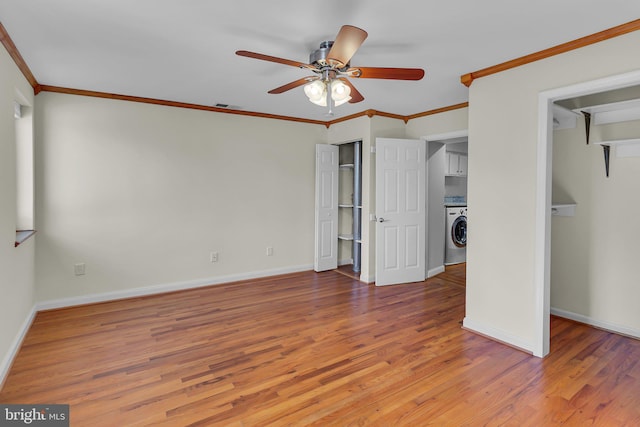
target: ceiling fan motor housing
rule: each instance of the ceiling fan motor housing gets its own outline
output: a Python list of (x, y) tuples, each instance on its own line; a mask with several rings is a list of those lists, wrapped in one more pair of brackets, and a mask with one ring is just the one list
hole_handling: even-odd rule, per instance
[[(309, 57), (309, 63), (315, 66), (320, 69), (324, 67), (330, 67), (330, 65), (327, 61), (327, 56), (331, 49), (335, 41), (323, 41), (320, 44), (320, 48), (312, 52)], [(339, 69), (340, 71), (345, 70), (350, 66), (347, 63), (343, 68)]]

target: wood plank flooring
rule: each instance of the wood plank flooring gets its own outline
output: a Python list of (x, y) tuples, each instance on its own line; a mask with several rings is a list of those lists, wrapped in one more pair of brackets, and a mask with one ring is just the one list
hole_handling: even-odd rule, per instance
[(494, 426), (640, 426), (640, 342), (556, 317), (552, 318), (551, 355), (542, 360), (461, 329), (464, 312), (464, 263), (425, 282), (384, 287), (363, 284), (336, 272), (308, 272), (38, 313), (0, 394), (1, 403), (70, 403), (71, 426), (242, 426), (265, 425)]

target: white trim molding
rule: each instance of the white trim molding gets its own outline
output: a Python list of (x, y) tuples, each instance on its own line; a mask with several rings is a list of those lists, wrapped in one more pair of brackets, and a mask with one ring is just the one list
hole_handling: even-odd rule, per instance
[(222, 284), (243, 280), (253, 279), (312, 270), (314, 265), (302, 265), (297, 266), (251, 272), (185, 281), (140, 287), (108, 292), (44, 301), (36, 303), (36, 310), (41, 311), (67, 307), (144, 296), (164, 293)]
[(420, 138), (430, 142), (452, 143), (465, 142), (468, 140), (468, 129), (462, 129), (464, 130), (453, 131), (444, 133), (427, 135)]
[(29, 313), (23, 322), (10, 346), (8, 351), (5, 355), (0, 364), (0, 390), (1, 390), (15, 358), (20, 349), (20, 348), (25, 337), (32, 324), (36, 314), (36, 309), (34, 305)]
[(463, 329), (465, 329), (483, 336), (489, 339), (494, 340), (523, 351), (530, 354), (533, 354), (533, 347), (532, 343), (524, 340), (519, 337), (494, 327), (471, 319), (468, 316), (463, 319)]
[(444, 272), (445, 272), (445, 267), (444, 265), (431, 269), (430, 268), (427, 272), (427, 279), (435, 276)]
[(640, 330), (631, 328), (610, 322), (598, 320), (588, 316), (552, 307), (551, 312), (553, 315), (564, 318), (588, 325), (614, 333), (623, 335), (638, 339), (640, 339)]

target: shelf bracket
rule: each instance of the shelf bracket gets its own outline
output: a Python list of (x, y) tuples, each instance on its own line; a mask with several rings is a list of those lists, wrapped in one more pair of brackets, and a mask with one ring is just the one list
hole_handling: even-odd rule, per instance
[(609, 177), (609, 171), (610, 151), (610, 145), (606, 145), (602, 145), (603, 150), (605, 165), (606, 177)]
[(591, 120), (591, 113), (590, 113), (586, 111), (581, 111), (585, 118), (585, 126), (586, 140), (586, 144), (589, 145), (590, 128)]

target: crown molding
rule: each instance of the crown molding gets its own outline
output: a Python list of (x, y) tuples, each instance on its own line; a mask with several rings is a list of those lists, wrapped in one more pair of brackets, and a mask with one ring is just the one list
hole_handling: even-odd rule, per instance
[(370, 118), (374, 116), (386, 117), (395, 119), (402, 120), (406, 123), (411, 119), (467, 107), (469, 106), (467, 102), (450, 106), (427, 111), (422, 113), (406, 116), (379, 111), (371, 109), (343, 117), (328, 121), (323, 121), (287, 116), (223, 108), (164, 100), (126, 95), (70, 88), (47, 85), (38, 85), (41, 91), (102, 98), (144, 103), (214, 112), (289, 121), (299, 122), (319, 125), (323, 125), (327, 128), (334, 124), (365, 116)]
[(280, 120), (299, 122), (322, 125), (326, 125), (326, 122), (322, 121), (279, 115), (248, 111), (208, 106), (203, 105), (150, 98), (110, 93), (95, 91), (62, 87), (47, 85), (41, 85), (41, 91), (60, 93), (118, 100), (158, 105), (198, 110), (256, 117)]
[(465, 102), (457, 104), (427, 111), (407, 116), (405, 122), (414, 119), (427, 116), (441, 113), (459, 109), (466, 108), (469, 106), (469, 102)]
[(564, 53), (632, 32), (640, 29), (640, 18), (636, 20), (596, 33), (568, 42), (537, 52), (527, 55), (499, 64), (466, 74), (460, 77), (461, 83), (469, 87), (475, 79), (504, 71), (513, 68)]
[(347, 116), (328, 121), (323, 121), (287, 116), (209, 106), (165, 100), (95, 91), (39, 84), (3, 25), (0, 21), (0, 41), (33, 89), (35, 96), (42, 91), (49, 92), (111, 99), (190, 109), (263, 118), (312, 124), (323, 125), (327, 128), (334, 124), (365, 116), (371, 117), (376, 116), (385, 117), (402, 120), (406, 123), (411, 119), (467, 107), (468, 103), (457, 104), (407, 116), (389, 113), (370, 109)]
[(2, 23), (0, 21), (0, 42), (3, 45), (33, 89), (35, 94), (40, 93), (40, 86), (12, 40)]

